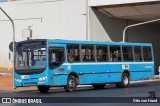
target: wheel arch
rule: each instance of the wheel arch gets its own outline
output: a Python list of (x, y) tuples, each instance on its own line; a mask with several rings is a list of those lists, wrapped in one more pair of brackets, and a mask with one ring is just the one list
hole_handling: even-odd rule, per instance
[[(70, 74), (71, 75), (73, 75), (76, 79), (77, 86), (80, 82), (79, 77), (77, 73), (75, 72), (71, 72), (68, 76), (69, 79)], [(67, 79), (67, 80), (68, 80), (68, 79)]]
[(130, 79), (131, 79), (131, 76), (129, 70), (125, 70), (122, 72), (122, 76), (124, 73), (128, 74)]

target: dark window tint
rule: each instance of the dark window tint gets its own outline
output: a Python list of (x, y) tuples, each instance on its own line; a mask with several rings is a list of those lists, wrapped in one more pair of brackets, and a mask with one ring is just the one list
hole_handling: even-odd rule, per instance
[(94, 46), (92, 45), (82, 45), (81, 48), (82, 56), (82, 60), (85, 61), (95, 61), (95, 59)]
[(64, 59), (65, 61), (64, 52), (64, 48), (58, 48), (54, 47), (56, 48), (49, 48), (49, 67), (52, 69), (59, 67), (62, 63), (63, 65)]
[(132, 47), (122, 47), (123, 55), (123, 61), (133, 61), (134, 60), (133, 57), (133, 51)]
[(141, 47), (139, 46), (135, 46), (134, 49), (134, 53), (135, 61), (142, 61), (142, 54)]
[(122, 61), (121, 54), (120, 46), (110, 46), (110, 57), (111, 61), (115, 62), (118, 61)]
[(67, 57), (69, 62), (79, 62), (80, 60), (80, 54), (79, 49), (79, 45), (67, 45)]
[(108, 56), (108, 46), (96, 46), (96, 48), (97, 54), (96, 52), (97, 56), (97, 61), (101, 62), (105, 61), (109, 61)]
[(144, 61), (152, 61), (152, 56), (151, 47), (143, 47), (143, 53)]

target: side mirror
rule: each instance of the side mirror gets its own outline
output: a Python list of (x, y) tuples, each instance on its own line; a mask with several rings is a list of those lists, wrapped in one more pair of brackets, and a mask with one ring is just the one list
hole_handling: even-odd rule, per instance
[[(12, 41), (9, 45), (9, 49), (12, 53), (13, 51), (13, 42)], [(16, 48), (17, 42), (14, 43), (15, 45)]]

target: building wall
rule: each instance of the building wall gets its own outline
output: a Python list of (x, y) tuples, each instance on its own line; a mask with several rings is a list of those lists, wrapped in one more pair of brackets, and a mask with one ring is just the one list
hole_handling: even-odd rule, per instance
[[(122, 37), (123, 29), (128, 25), (132, 24), (139, 23), (138, 21), (129, 20), (125, 20), (113, 18), (108, 17), (108, 16), (101, 12), (96, 9), (92, 8), (90, 11), (90, 29), (91, 33), (90, 38), (91, 40), (108, 41), (122, 41)], [(159, 57), (160, 51), (160, 44), (159, 46), (160, 39), (159, 41), (160, 36), (159, 27), (160, 27), (159, 23), (154, 23), (156, 24), (148, 24), (132, 28), (128, 29), (128, 30), (126, 33), (126, 41), (131, 42), (137, 42), (152, 43), (154, 48), (155, 62), (155, 67), (157, 74), (158, 72), (158, 66), (160, 66), (160, 55)]]
[[(86, 1), (84, 0), (23, 0), (25, 1), (20, 1), (10, 2), (0, 3), (0, 6), (14, 19), (16, 31), (16, 41), (18, 41), (23, 40), (22, 35), (22, 30), (28, 28), (28, 26), (32, 26), (31, 28), (33, 31), (33, 39), (71, 39), (82, 40), (86, 40), (86, 15), (83, 14), (86, 14)], [(12, 27), (10, 21), (5, 21), (8, 20), (4, 14), (0, 11), (0, 63), (0, 67), (4, 67), (8, 66), (9, 62), (8, 59), (8, 53), (9, 51), (8, 46), (9, 44), (12, 40)]]

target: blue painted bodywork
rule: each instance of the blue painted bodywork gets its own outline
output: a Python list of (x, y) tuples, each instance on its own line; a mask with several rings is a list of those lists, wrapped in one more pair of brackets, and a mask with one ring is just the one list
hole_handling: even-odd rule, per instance
[[(122, 74), (124, 71), (128, 71), (130, 74), (130, 79), (133, 80), (138, 80), (143, 79), (150, 78), (154, 76), (154, 60), (151, 62), (134, 62), (136, 61), (130, 62), (85, 62), (69, 63), (66, 58), (64, 62), (62, 65), (55, 69), (51, 69), (49, 68), (48, 59), (48, 55), (46, 55), (46, 67), (42, 73), (38, 74), (28, 75), (28, 79), (22, 79), (22, 75), (19, 74), (15, 72), (14, 77), (19, 80), (14, 80), (14, 84), (16, 87), (31, 86), (49, 85), (50, 86), (63, 86), (67, 85), (67, 81), (68, 77), (71, 73), (76, 73), (78, 76), (79, 80), (79, 84), (88, 84), (105, 83), (105, 84), (109, 83), (113, 83), (120, 82)], [(50, 47), (64, 47), (64, 48), (66, 52), (66, 44), (92, 44), (115, 45), (128, 46), (151, 46), (152, 48), (152, 45), (148, 43), (133, 43), (113, 42), (106, 42), (86, 41), (80, 41), (62, 40), (47, 40), (46, 50), (46, 54), (49, 54), (48, 51)], [(130, 67), (127, 69), (123, 69), (122, 66), (127, 64)], [(46, 79), (41, 81), (40, 78), (44, 77), (47, 76), (47, 78)], [(64, 69), (64, 71), (59, 71), (59, 69)], [(65, 57), (67, 57), (67, 55), (65, 52)], [(153, 55), (153, 51), (152, 49), (152, 53)]]

